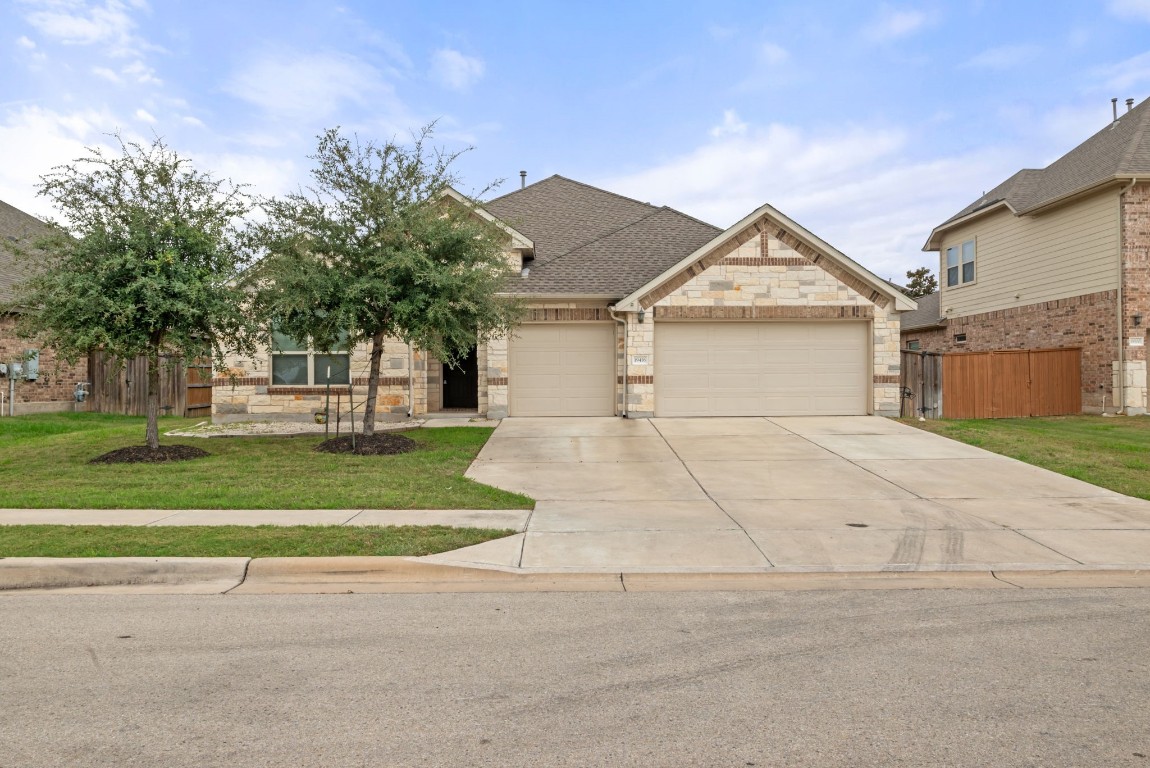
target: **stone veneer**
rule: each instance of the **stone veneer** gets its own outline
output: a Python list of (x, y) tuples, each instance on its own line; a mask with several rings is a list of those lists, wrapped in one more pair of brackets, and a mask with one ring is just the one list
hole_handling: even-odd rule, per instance
[[(36, 381), (28, 381), (22, 376), (15, 379), (15, 413), (20, 414), (43, 412), (76, 410), (74, 391), (76, 382), (88, 382), (87, 361), (84, 357), (72, 365), (57, 357), (52, 349), (39, 347), (38, 343), (17, 337), (15, 332), (16, 316), (3, 313), (0, 317), (0, 363), (10, 365), (21, 360), (27, 349), (39, 349), (39, 375)], [(0, 387), (3, 391), (3, 416), (9, 414), (9, 378), (4, 377), (0, 379)]]

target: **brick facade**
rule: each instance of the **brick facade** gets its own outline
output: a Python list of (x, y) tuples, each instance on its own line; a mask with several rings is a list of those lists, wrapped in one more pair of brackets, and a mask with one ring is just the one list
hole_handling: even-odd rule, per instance
[[(17, 414), (75, 409), (74, 389), (76, 382), (88, 382), (87, 359), (80, 359), (74, 366), (58, 358), (50, 348), (40, 348), (35, 342), (18, 338), (15, 332), (16, 318), (12, 315), (0, 315), (0, 361), (8, 365), (21, 359), (28, 349), (39, 349), (39, 378), (35, 381), (28, 381), (22, 377), (15, 378), (15, 410)], [(9, 412), (8, 397), (10, 382), (8, 378), (0, 378), (0, 386), (3, 390), (4, 416)]]
[[(1144, 413), (1150, 404), (1147, 388), (1148, 384), (1146, 327), (1150, 319), (1150, 184), (1142, 183), (1126, 191), (1122, 198), (1121, 213), (1122, 232), (1123, 318), (1125, 373), (1125, 397), (1130, 410)], [(1115, 376), (1119, 375), (1115, 362)]]

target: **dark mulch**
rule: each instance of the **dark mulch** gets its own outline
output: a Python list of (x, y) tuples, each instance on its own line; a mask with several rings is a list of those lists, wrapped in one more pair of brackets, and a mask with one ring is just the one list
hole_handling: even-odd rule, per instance
[(375, 434), (371, 436), (355, 435), (355, 447), (353, 452), (352, 443), (352, 437), (348, 435), (323, 441), (315, 447), (315, 451), (330, 453), (353, 453), (357, 455), (389, 455), (410, 452), (418, 449), (418, 443), (402, 434), (384, 432)]
[(186, 445), (163, 445), (154, 450), (146, 446), (132, 446), (114, 450), (92, 459), (89, 463), (96, 464), (142, 463), (162, 463), (187, 460), (211, 456), (208, 452), (200, 448)]

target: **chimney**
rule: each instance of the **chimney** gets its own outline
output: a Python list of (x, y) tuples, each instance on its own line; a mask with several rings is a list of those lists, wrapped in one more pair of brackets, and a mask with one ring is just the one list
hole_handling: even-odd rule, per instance
[(1113, 118), (1112, 122), (1116, 122), (1118, 118), (1117, 109), (1117, 104), (1118, 100), (1116, 97), (1111, 99), (1112, 105)]
[(521, 181), (521, 189), (525, 188), (527, 172), (525, 170), (521, 170), (519, 173)]
[(1134, 98), (1128, 98), (1124, 101), (1127, 107), (1127, 112), (1131, 111), (1134, 105)]

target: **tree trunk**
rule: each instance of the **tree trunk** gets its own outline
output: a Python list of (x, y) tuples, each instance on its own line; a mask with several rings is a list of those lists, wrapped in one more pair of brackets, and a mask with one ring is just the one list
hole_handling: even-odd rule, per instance
[(384, 344), (384, 335), (381, 331), (372, 336), (372, 344), (368, 382), (367, 400), (365, 404), (362, 435), (371, 437), (374, 433), (379, 375)]
[(160, 365), (158, 349), (152, 348), (147, 355), (147, 387), (146, 414), (147, 421), (146, 434), (146, 445), (153, 450), (158, 450), (160, 446), (159, 439), (158, 422), (160, 406)]

